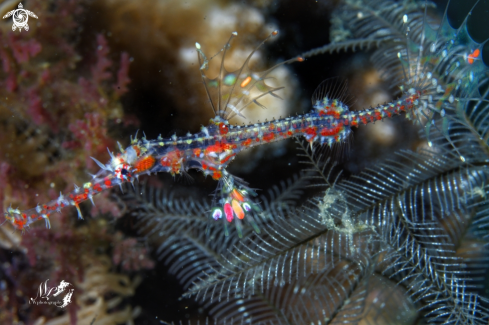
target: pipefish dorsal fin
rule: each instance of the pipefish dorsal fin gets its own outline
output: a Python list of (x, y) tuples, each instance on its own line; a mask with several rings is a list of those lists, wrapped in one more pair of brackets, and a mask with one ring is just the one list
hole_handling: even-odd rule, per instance
[[(199, 61), (201, 75), (206, 91), (208, 97), (215, 115), (223, 119), (228, 120), (236, 116), (245, 117), (242, 113), (243, 110), (252, 104), (265, 108), (259, 101), (260, 98), (269, 95), (280, 98), (275, 92), (285, 87), (273, 87), (266, 84), (266, 80), (270, 72), (282, 65), (298, 61), (303, 61), (302, 57), (294, 58), (280, 63), (267, 70), (259, 72), (252, 71), (249, 64), (251, 58), (262, 45), (272, 37), (277, 35), (279, 31), (273, 31), (270, 35), (259, 44), (247, 57), (239, 69), (232, 71), (228, 71), (225, 67), (225, 61), (227, 52), (231, 45), (231, 40), (237, 36), (237, 32), (233, 32), (227, 43), (224, 46), (216, 55), (208, 59), (202, 50), (200, 44), (196, 43)], [(212, 79), (207, 76), (204, 71), (208, 69), (211, 60), (222, 53), (222, 57), (218, 76)]]
[(315, 90), (313, 94), (311, 100), (313, 108), (319, 103), (317, 102), (322, 102), (325, 98), (337, 100), (351, 107), (354, 102), (354, 97), (349, 93), (348, 86), (348, 80), (337, 77), (332, 77), (334, 78), (329, 78), (322, 81)]

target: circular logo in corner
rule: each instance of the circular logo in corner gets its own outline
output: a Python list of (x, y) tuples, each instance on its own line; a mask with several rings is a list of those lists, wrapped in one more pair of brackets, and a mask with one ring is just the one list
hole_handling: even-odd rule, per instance
[(27, 32), (29, 30), (28, 21), (28, 17), (30, 16), (34, 18), (38, 19), (37, 15), (30, 11), (25, 9), (23, 9), (23, 5), (19, 2), (18, 8), (13, 10), (9, 12), (5, 15), (4, 14), (3, 19), (13, 16), (13, 21), (12, 30), (15, 31), (18, 27), (19, 31), (22, 31), (23, 27)]

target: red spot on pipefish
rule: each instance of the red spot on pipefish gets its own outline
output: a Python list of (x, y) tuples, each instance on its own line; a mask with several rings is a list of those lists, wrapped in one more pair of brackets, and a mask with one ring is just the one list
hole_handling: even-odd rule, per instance
[(232, 155), (227, 155), (226, 157), (222, 158), (220, 162), (222, 163), (220, 164), (223, 164), (227, 162), (236, 155), (234, 154), (230, 154)]
[(204, 153), (205, 155), (209, 155), (211, 153), (221, 153), (227, 150), (237, 149), (237, 145), (235, 144), (231, 144), (223, 142), (220, 142), (216, 141), (214, 145), (210, 145), (204, 149)]
[(263, 136), (263, 140), (267, 142), (269, 142), (273, 140), (275, 136), (273, 132), (269, 132), (271, 133), (265, 134)]
[(320, 134), (323, 136), (332, 136), (338, 134), (342, 129), (342, 124), (339, 124), (339, 125), (333, 128), (329, 128), (325, 127), (326, 128), (321, 129)]
[(317, 134), (316, 129), (315, 127), (309, 127), (305, 129), (305, 133), (307, 134), (307, 138), (312, 138), (316, 137)]
[(251, 138), (249, 138), (241, 143), (243, 144), (241, 145), (248, 146), (252, 143), (252, 142)]
[(221, 135), (224, 135), (228, 133), (229, 132), (229, 128), (228, 127), (225, 123), (221, 122), (220, 124), (219, 122), (219, 130)]
[(183, 152), (180, 150), (176, 149), (174, 150), (169, 152), (164, 156), (160, 159), (160, 164), (164, 167), (171, 167), (170, 172), (173, 176), (173, 174), (177, 174), (180, 172), (182, 161), (183, 156)]
[(216, 171), (212, 174), (212, 178), (215, 180), (218, 180), (222, 178), (222, 172), (220, 171)]
[(339, 119), (340, 117), (340, 113), (335, 111), (334, 110), (334, 105), (333, 108), (330, 110), (326, 111), (325, 115), (333, 116), (334, 118)]

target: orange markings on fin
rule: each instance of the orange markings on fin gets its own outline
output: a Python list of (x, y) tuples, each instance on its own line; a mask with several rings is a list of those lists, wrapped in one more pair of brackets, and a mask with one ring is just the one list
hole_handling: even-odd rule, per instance
[(252, 80), (251, 76), (249, 76), (243, 80), (240, 85), (241, 88), (243, 88), (247, 86), (251, 81)]
[(472, 53), (468, 55), (468, 59), (467, 60), (469, 64), (473, 64), (474, 63), (474, 59), (478, 57), (479, 57), (480, 53), (480, 51), (481, 50), (477, 49), (472, 52)]
[(237, 200), (232, 200), (232, 207), (234, 212), (238, 218), (239, 219), (244, 219), (245, 214), (242, 208), (238, 202)]
[(244, 198), (241, 193), (240, 193), (235, 189), (233, 189), (232, 194), (233, 198), (239, 201), (244, 202)]

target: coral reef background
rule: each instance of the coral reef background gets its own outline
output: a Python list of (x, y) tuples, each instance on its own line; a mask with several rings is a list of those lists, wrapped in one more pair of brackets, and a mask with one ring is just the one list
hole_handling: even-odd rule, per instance
[[(239, 1), (137, 1), (125, 0), (82, 1), (28, 1), (22, 2), (25, 8), (37, 14), (38, 19), (29, 18), (30, 31), (11, 32), (11, 19), (0, 22), (2, 68), (0, 72), (0, 201), (4, 210), (9, 206), (29, 208), (53, 198), (77, 184), (85, 183), (97, 168), (90, 156), (105, 162), (108, 158), (106, 147), (115, 152), (118, 140), (125, 147), (138, 128), (150, 138), (197, 131), (213, 116), (201, 81), (194, 44), (199, 41), (206, 53), (217, 54), (234, 30), (238, 32), (226, 62), (230, 70), (236, 68), (256, 46), (274, 29), (279, 29), (279, 36), (265, 45), (254, 57), (257, 71), (330, 42), (330, 20), (335, 1), (276, 1), (261, 0)], [(85, 220), (78, 220), (73, 208), (51, 218), (52, 229), (46, 230), (42, 222), (22, 236), (5, 224), (0, 229), (0, 323), (51, 324), (123, 324), (159, 324), (161, 319), (169, 321), (204, 318), (207, 311), (191, 299), (178, 300), (184, 290), (176, 277), (168, 272), (171, 266), (159, 261), (155, 243), (138, 232), (137, 221), (127, 211), (126, 202), (114, 193), (105, 193), (95, 199), (93, 207), (86, 203), (81, 207)], [(390, 100), (394, 94), (371, 66), (365, 54), (338, 53), (316, 57), (279, 69), (275, 78), (286, 87), (281, 94), (283, 99), (263, 103), (268, 109), (254, 108), (245, 114), (252, 122), (309, 111), (311, 94), (323, 79), (339, 76), (349, 80), (352, 109), (360, 109)], [(419, 139), (417, 127), (401, 117), (357, 129), (349, 146), (331, 153), (344, 169), (346, 175), (357, 173), (401, 148), (414, 150), (427, 144)], [(230, 167), (230, 172), (245, 179), (255, 188), (265, 190), (301, 171), (294, 142), (287, 141), (241, 154)], [(197, 201), (207, 198), (215, 188), (215, 182), (192, 173), (193, 183), (182, 178), (174, 180), (167, 175), (152, 176), (144, 181), (169, 193)], [(29, 305), (29, 299), (35, 296), (39, 284), (48, 279), (54, 283), (64, 280), (75, 284), (74, 302), (66, 311), (51, 307)], [(17, 7), (18, 2), (6, 1), (0, 5), (0, 15)], [(214, 65), (208, 74), (217, 74), (218, 67)]]

